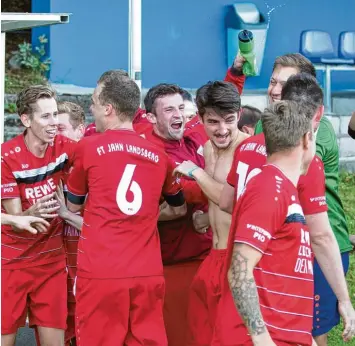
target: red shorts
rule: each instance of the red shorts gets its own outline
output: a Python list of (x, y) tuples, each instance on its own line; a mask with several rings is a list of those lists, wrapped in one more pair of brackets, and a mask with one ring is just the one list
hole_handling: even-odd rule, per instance
[(188, 326), (187, 320), (188, 302), (190, 287), (193, 279), (197, 272), (203, 260), (194, 260), (192, 261), (184, 262), (171, 265), (164, 265), (164, 274), (166, 285), (166, 291), (164, 305), (164, 320), (169, 346), (182, 346), (186, 345), (186, 334)]
[(165, 290), (164, 278), (160, 276), (153, 277), (143, 277), (120, 279), (90, 279), (78, 277), (76, 281), (76, 341), (78, 346), (95, 346), (138, 345), (167, 346), (167, 341), (163, 318), (163, 306)]
[[(229, 289), (227, 294), (223, 289), (223, 294), (218, 305), (218, 311), (214, 330), (213, 339), (210, 345), (213, 346), (253, 346), (253, 343), (248, 331), (244, 325), (239, 323), (240, 319), (237, 312), (230, 290)], [(274, 343), (278, 346), (300, 346), (305, 344), (277, 340), (273, 339)], [(228, 284), (226, 278), (224, 278), (223, 286)], [(274, 338), (273, 333), (270, 333), (272, 338)]]
[(18, 328), (25, 325), (27, 313), (29, 317), (29, 326), (37, 326), (61, 329), (66, 330), (67, 306), (67, 274), (64, 262), (57, 262), (34, 267), (8, 270), (4, 269), (1, 270), (2, 300), (2, 313), (1, 332), (3, 335), (16, 333)]
[(227, 249), (222, 250), (212, 249), (208, 256), (201, 265), (191, 285), (189, 300), (188, 319), (188, 333), (187, 344), (197, 346), (210, 346), (212, 339), (217, 313), (217, 308), (221, 295), (222, 278)]

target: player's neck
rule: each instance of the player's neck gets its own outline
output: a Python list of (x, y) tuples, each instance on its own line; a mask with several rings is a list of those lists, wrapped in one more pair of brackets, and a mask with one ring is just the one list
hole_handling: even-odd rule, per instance
[(283, 174), (292, 182), (295, 187), (297, 187), (298, 183), (302, 170), (302, 162), (297, 152), (290, 152), (286, 154), (284, 153), (276, 153), (272, 155), (267, 158), (267, 163), (275, 166), (282, 171)]
[(34, 156), (41, 158), (43, 158), (45, 155), (46, 150), (48, 146), (48, 143), (45, 143), (42, 141), (32, 133), (32, 131), (28, 129), (25, 133), (24, 137), (24, 141), (27, 148)]
[(126, 130), (133, 130), (133, 125), (131, 121), (121, 121), (117, 119), (117, 120), (106, 124), (105, 132), (107, 130), (121, 130), (119, 129)]

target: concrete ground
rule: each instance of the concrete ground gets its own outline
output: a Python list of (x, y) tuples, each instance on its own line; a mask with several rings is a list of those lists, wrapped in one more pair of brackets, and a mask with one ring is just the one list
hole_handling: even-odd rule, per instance
[(35, 339), (34, 333), (33, 329), (26, 327), (22, 327), (24, 328), (20, 328), (17, 334), (17, 336), (15, 346), (37, 346)]

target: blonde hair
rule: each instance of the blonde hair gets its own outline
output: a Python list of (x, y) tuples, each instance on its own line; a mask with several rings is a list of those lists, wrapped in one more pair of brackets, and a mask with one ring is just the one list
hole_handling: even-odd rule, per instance
[(65, 113), (69, 115), (69, 121), (73, 127), (73, 129), (76, 129), (79, 125), (83, 124), (84, 126), (85, 122), (85, 114), (83, 108), (79, 105), (75, 103), (67, 101), (59, 101), (58, 104), (58, 114), (62, 114)]

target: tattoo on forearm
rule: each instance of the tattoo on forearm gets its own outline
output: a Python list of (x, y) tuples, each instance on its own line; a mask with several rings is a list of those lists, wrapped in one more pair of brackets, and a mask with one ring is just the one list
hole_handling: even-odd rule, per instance
[(228, 272), (228, 279), (234, 302), (238, 311), (245, 323), (251, 335), (258, 335), (266, 332), (266, 327), (261, 314), (257, 289), (254, 278), (252, 277), (248, 277), (247, 265), (248, 259), (239, 253), (234, 248), (230, 269)]

